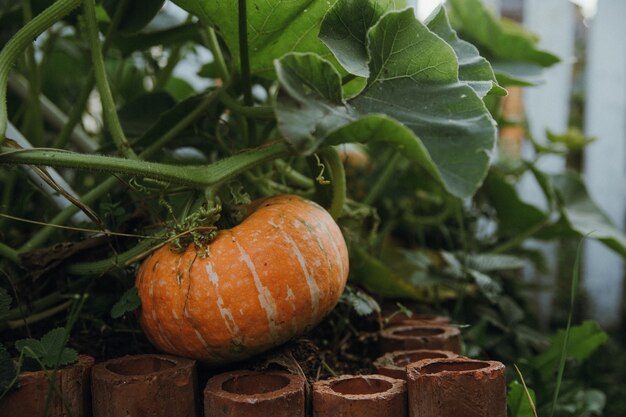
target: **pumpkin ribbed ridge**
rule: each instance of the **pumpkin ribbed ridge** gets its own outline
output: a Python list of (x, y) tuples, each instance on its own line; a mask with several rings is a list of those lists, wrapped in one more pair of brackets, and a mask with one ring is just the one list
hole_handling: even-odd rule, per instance
[(192, 244), (182, 253), (174, 252), (167, 247), (160, 248), (144, 261), (138, 272), (136, 283), (142, 303), (140, 322), (145, 332), (155, 345), (165, 352), (197, 359), (209, 364), (218, 364), (241, 360), (283, 343), (315, 326), (333, 309), (345, 287), (349, 265), (347, 248), (340, 229), (326, 210), (315, 203), (294, 195), (284, 195), (252, 202), (249, 216), (240, 224), (232, 229), (220, 231), (214, 241), (202, 249)]

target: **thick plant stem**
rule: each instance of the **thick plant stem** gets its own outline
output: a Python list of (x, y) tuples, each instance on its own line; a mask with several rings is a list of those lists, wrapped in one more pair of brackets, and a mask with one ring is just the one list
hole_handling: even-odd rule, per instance
[(111, 173), (135, 175), (195, 187), (207, 187), (217, 185), (239, 174), (253, 166), (285, 156), (290, 152), (285, 143), (276, 143), (271, 145), (244, 152), (205, 166), (182, 166), (97, 155), (80, 154), (66, 151), (34, 149), (15, 150), (10, 148), (2, 148), (3, 152), (0, 156), (0, 163), (35, 165), (40, 165), (102, 171)]
[(122, 156), (134, 160), (138, 159), (137, 155), (132, 149), (123, 132), (117, 113), (116, 107), (107, 77), (102, 50), (98, 36), (98, 30), (94, 0), (84, 0), (84, 12), (88, 36), (92, 57), (95, 79), (101, 97), (105, 122), (110, 132), (116, 147)]
[(320, 156), (327, 166), (330, 172), (332, 191), (332, 198), (330, 207), (328, 211), (335, 220), (342, 214), (346, 196), (346, 182), (344, 166), (338, 153), (334, 147), (327, 147), (320, 152)]
[(82, 0), (58, 0), (19, 30), (6, 44), (0, 53), (0, 144), (3, 142), (8, 120), (7, 101), (7, 84), (9, 73), (14, 62), (21, 52), (25, 50), (32, 41), (43, 32), (75, 8), (80, 5)]

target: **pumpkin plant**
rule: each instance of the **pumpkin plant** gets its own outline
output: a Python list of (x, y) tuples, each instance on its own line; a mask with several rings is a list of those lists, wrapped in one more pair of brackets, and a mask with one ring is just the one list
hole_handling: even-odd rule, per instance
[[(138, 15), (159, 8), (136, 9), (129, 0), (114, 6), (85, 0), (81, 13), (70, 15), (62, 24), (77, 30), (69, 39), (89, 53), (90, 72), (79, 89), (72, 85), (77, 104), (67, 103), (68, 115), (57, 138), (50, 133), (33, 140), (34, 149), (11, 133), (5, 137), (9, 107), (2, 96), (0, 114), (0, 164), (16, 178), (14, 165), (79, 169), (73, 186), (86, 191), (80, 198), (48, 177), (50, 170), (34, 170), (72, 202), (28, 238), (0, 244), (1, 254), (18, 268), (27, 266), (27, 254), (51, 241), (57, 226), (61, 226), (80, 210), (91, 220), (90, 229), (122, 241), (121, 233), (144, 236), (138, 244), (115, 243), (113, 256), (93, 262), (53, 261), (52, 269), (60, 268), (70, 275), (70, 287), (81, 289), (95, 277), (132, 264), (162, 245), (138, 274), (139, 298), (143, 300), (142, 321), (150, 337), (160, 348), (214, 361), (236, 359), (284, 341), (315, 324), (332, 308), (344, 285), (348, 264), (342, 238), (328, 217), (325, 221), (319, 209), (306, 223), (315, 230), (305, 245), (294, 235), (274, 232), (264, 237), (265, 252), (279, 254), (286, 241), (303, 248), (318, 242), (311, 252), (281, 256), (283, 262), (302, 270), (309, 290), (302, 292), (286, 280), (284, 271), (265, 277), (248, 272), (237, 279), (253, 276), (254, 288), (240, 292), (244, 305), (263, 301), (265, 311), (285, 301), (291, 309), (289, 288), (294, 294), (294, 305), (302, 310), (294, 323), (283, 323), (285, 311), (276, 307), (276, 318), (216, 300), (209, 308), (221, 315), (192, 320), (183, 331), (188, 348), (172, 347), (173, 336), (155, 329), (156, 323), (173, 328), (184, 315), (178, 296), (191, 300), (203, 292), (199, 284), (178, 294), (169, 286), (192, 282), (186, 267), (207, 277), (207, 264), (221, 277), (224, 261), (211, 254), (227, 237), (267, 211), (262, 208), (230, 232), (226, 231), (242, 219), (242, 207), (253, 199), (292, 193), (318, 202), (339, 222), (361, 221), (367, 208), (357, 201), (346, 199), (345, 173), (336, 147), (349, 142), (380, 144), (421, 169), (435, 186), (458, 199), (475, 193), (486, 175), (496, 135), (495, 123), (482, 99), (488, 94), (503, 95), (488, 62), (470, 47), (474, 64), (458, 64), (457, 43), (443, 8), (437, 16), (437, 28), (424, 25), (402, 1), (323, 1), (278, 7), (280, 2), (175, 2), (200, 20), (192, 18), (166, 29), (140, 32), (139, 23), (151, 20)], [(4, 93), (11, 65), (34, 37), (46, 29), (53, 31), (48, 44), (52, 51), (68, 36), (58, 35), (49, 26), (78, 6), (80, 1), (58, 0), (19, 29), (2, 50), (0, 73), (0, 90)], [(185, 97), (167, 85), (186, 41), (209, 48), (213, 59), (205, 69), (212, 85), (204, 92)], [(104, 198), (142, 208), (147, 214), (127, 230), (111, 230), (99, 212), (88, 207)], [(105, 126), (98, 137), (89, 138), (77, 127), (93, 87), (100, 95)], [(135, 50), (143, 51), (143, 69), (144, 91), (118, 90), (130, 61), (123, 59)], [(159, 43), (173, 54), (166, 65), (155, 64), (149, 48)], [(171, 261), (175, 272), (152, 283), (150, 269), (157, 271)], [(226, 332), (210, 334), (214, 329), (205, 322), (222, 316)], [(260, 327), (239, 339), (228, 331), (253, 327), (256, 322)], [(61, 291), (37, 307), (50, 310), (58, 303)], [(167, 302), (157, 290), (161, 279), (174, 298)], [(136, 305), (132, 292), (116, 308)], [(358, 240), (362, 230), (344, 228), (344, 233)], [(231, 320), (241, 308), (249, 320)], [(117, 61), (118, 70), (113, 75), (106, 66)], [(326, 242), (326, 229), (334, 230), (332, 243)], [(193, 159), (186, 159), (182, 150), (192, 148)], [(152, 318), (168, 315), (169, 324)], [(252, 269), (240, 252), (245, 271)], [(12, 109), (11, 117), (17, 122), (21, 116)], [(342, 260), (323, 264), (336, 255)], [(195, 266), (186, 265), (198, 254)], [(289, 220), (276, 218), (274, 224)], [(31, 65), (26, 71), (39, 71)]]
[[(576, 233), (581, 184), (571, 177), (549, 178), (529, 164), (523, 169), (534, 174), (553, 204), (549, 213), (524, 205), (508, 181), (523, 170), (506, 171), (492, 166), (503, 86), (531, 83), (537, 70), (558, 61), (556, 57), (536, 47), (536, 39), (517, 28), (497, 21), (477, 0), (450, 0), (450, 11), (440, 7), (425, 23), (418, 20), (403, 0), (351, 0), (291, 2), (276, 0), (174, 0), (186, 13), (180, 20), (167, 8), (157, 14), (164, 1), (26, 0), (20, 5), (0, 0), (0, 157), (2, 185), (0, 257), (17, 305), (0, 315), (0, 325), (17, 331), (42, 320), (50, 321), (68, 306), (67, 294), (88, 294), (82, 328), (113, 329), (133, 334), (135, 326), (109, 320), (108, 311), (117, 319), (141, 305), (139, 317), (147, 335), (160, 349), (215, 364), (238, 360), (279, 344), (314, 326), (333, 308), (344, 287), (349, 266), (351, 281), (376, 295), (434, 302), (460, 298), (477, 289), (495, 305), (505, 298), (503, 285), (489, 275), (520, 264), (522, 240), (558, 227)], [(346, 144), (358, 144), (369, 153), (368, 164), (347, 178), (339, 153)], [(206, 58), (199, 72), (200, 86), (191, 84), (176, 72), (180, 61), (195, 55)], [(481, 241), (467, 231), (481, 219), (499, 223), (499, 233)], [(622, 251), (621, 237), (610, 232), (603, 239)], [(58, 207), (47, 202), (55, 194), (63, 196)], [(37, 185), (21, 187), (27, 175)], [(41, 33), (36, 51), (30, 44)]]

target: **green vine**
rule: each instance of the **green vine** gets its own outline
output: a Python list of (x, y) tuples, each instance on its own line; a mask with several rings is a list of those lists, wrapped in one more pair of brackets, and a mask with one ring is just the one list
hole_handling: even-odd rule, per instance
[(116, 146), (121, 155), (127, 158), (136, 160), (138, 158), (128, 142), (125, 136), (118, 117), (117, 110), (107, 78), (102, 50), (99, 39), (95, 5), (95, 0), (84, 0), (84, 12), (89, 43), (92, 55), (94, 73), (98, 89), (102, 102), (105, 123), (106, 123)]
[(218, 161), (206, 166), (186, 166), (182, 170), (180, 166), (114, 157), (95, 155), (80, 154), (67, 151), (42, 149), (25, 149), (17, 150), (3, 147), (0, 156), (0, 163), (11, 164), (43, 165), (47, 166), (95, 170), (118, 174), (137, 175), (158, 180), (162, 180), (193, 187), (207, 187), (220, 184), (245, 171), (251, 167), (289, 154), (289, 147), (284, 143), (276, 143), (271, 145), (250, 150)]

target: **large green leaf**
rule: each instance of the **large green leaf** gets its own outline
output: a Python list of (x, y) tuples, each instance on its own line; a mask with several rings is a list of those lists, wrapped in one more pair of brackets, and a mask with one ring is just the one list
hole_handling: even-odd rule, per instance
[(368, 63), (369, 59), (367, 47), (367, 32), (382, 16), (386, 11), (396, 10), (405, 6), (407, 1), (397, 0), (382, 0), (378, 1), (364, 0), (338, 0), (323, 20), (319, 35), (320, 39), (324, 42), (333, 53), (339, 62), (352, 74), (362, 77), (369, 77)]
[(455, 53), (449, 45), (416, 19), (411, 8), (401, 12), (388, 12), (368, 31), (368, 47), (370, 56), (368, 85), (362, 93), (347, 103), (341, 99), (340, 78), (330, 63), (312, 54), (305, 57), (292, 54), (276, 61), (276, 69), (284, 94), (278, 99), (277, 116), (281, 132), (288, 142), (305, 154), (313, 152), (317, 145), (328, 139), (327, 144), (338, 144), (348, 142), (389, 141), (409, 159), (423, 166), (455, 196), (467, 197), (477, 189), (486, 174), (489, 163), (489, 155), (495, 143), (495, 124), (483, 103), (472, 88), (458, 80), (458, 64)]
[(460, 39), (450, 24), (445, 8), (441, 7), (437, 13), (432, 15), (431, 19), (427, 23), (428, 28), (438, 35), (450, 45), (454, 50), (457, 56), (459, 63), (459, 79), (465, 82), (476, 91), (479, 96), (483, 97), (490, 92), (496, 95), (505, 95), (508, 93), (504, 89), (497, 84), (496, 77), (490, 64), (485, 58), (481, 56), (477, 48), (470, 43)]
[[(594, 351), (608, 340), (608, 336), (599, 326), (595, 321), (585, 321), (580, 325), (571, 327), (567, 349), (567, 358), (575, 359), (580, 362), (588, 358)], [(540, 372), (544, 381), (548, 381), (556, 374), (563, 349), (565, 338), (565, 330), (559, 330), (556, 335), (552, 337), (550, 348), (541, 354), (531, 359), (530, 364)]]
[(610, 219), (591, 199), (585, 185), (579, 175), (571, 171), (550, 176), (550, 181), (559, 198), (563, 217), (571, 229), (581, 235), (590, 237), (598, 240), (626, 258), (626, 234), (616, 228)]
[(481, 0), (449, 0), (449, 4), (453, 13), (455, 23), (461, 31), (461, 36), (475, 44), (493, 65), (499, 82), (504, 85), (531, 85), (536, 83), (542, 67), (547, 67), (559, 62), (559, 57), (537, 48), (538, 38), (514, 22), (506, 19), (499, 19), (488, 9), (484, 6)]
[[(249, 49), (251, 68), (251, 72), (273, 79), (273, 60), (289, 52), (313, 52), (328, 57), (332, 55), (318, 38), (319, 31), (323, 17), (333, 4), (333, 0), (284, 1), (279, 0), (248, 0), (247, 6)], [(202, 22), (213, 27), (219, 32), (235, 59), (239, 58), (238, 17), (238, 1), (232, 0), (175, 0), (176, 5), (199, 17)]]
[(362, 114), (385, 114), (397, 120), (410, 129), (423, 142), (447, 189), (456, 196), (468, 196), (474, 193), (486, 175), (489, 162), (489, 155), (494, 145), (496, 136), (495, 123), (481, 100), (471, 87), (458, 81), (458, 61), (452, 48), (415, 18), (412, 9), (388, 13), (368, 32), (368, 41), (371, 59), (368, 86), (365, 91), (351, 102), (355, 109)]

